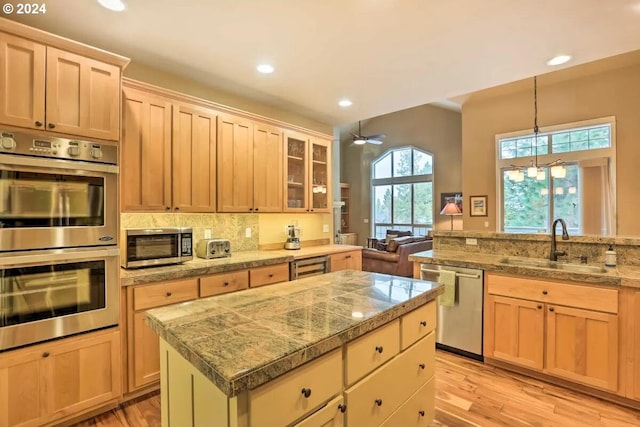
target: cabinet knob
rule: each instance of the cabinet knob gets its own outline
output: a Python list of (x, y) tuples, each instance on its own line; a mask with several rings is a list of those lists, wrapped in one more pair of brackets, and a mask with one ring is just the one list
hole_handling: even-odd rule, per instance
[(424, 321), (420, 321), (420, 325), (424, 327), (428, 326), (427, 325), (427, 322), (423, 320)]
[(381, 406), (382, 406), (383, 401), (381, 400), (383, 399), (376, 399), (375, 402), (376, 405), (380, 407)]
[(538, 304), (537, 307), (537, 309), (542, 309), (542, 305)]
[(172, 295), (172, 292), (166, 292), (166, 296), (169, 297), (173, 296)]
[(48, 123), (48, 127), (49, 129), (53, 129), (55, 128), (55, 124), (53, 123)]
[(351, 255), (348, 255), (344, 258), (349, 259), (351, 258)]
[(382, 352), (383, 354), (383, 346), (376, 346), (375, 349), (375, 351), (381, 354)]
[(50, 355), (50, 353), (45, 351), (44, 353), (43, 351), (42, 357), (45, 358), (49, 357)]
[(548, 293), (548, 291), (547, 290), (543, 290), (542, 293), (543, 295), (547, 295)]
[(223, 286), (225, 287), (229, 285), (229, 282), (223, 282)]
[(249, 211), (252, 212), (253, 210), (253, 208), (249, 208)]
[(554, 308), (553, 307), (549, 307), (549, 311), (552, 312), (554, 312)]
[(254, 211), (257, 212), (258, 212), (259, 208), (255, 208)]
[(167, 206), (165, 209), (168, 211), (170, 211), (171, 207), (170, 209), (170, 206)]
[(268, 278), (269, 276), (269, 278), (273, 278), (274, 275), (273, 274), (269, 274)]
[(312, 212), (315, 210), (311, 209), (309, 210)]
[(178, 207), (175, 207), (174, 210), (177, 211), (181, 208)]
[(35, 121), (35, 126), (40, 127), (44, 124), (40, 121)]
[(417, 412), (419, 413), (418, 414), (422, 417), (426, 416), (425, 415), (425, 411), (421, 410)]
[(424, 369), (423, 370), (425, 369), (425, 365), (424, 363), (420, 363), (419, 365), (420, 369)]
[(307, 388), (303, 388), (301, 391), (301, 393), (305, 398), (309, 398), (311, 394), (311, 389)]
[(340, 412), (344, 413), (345, 412), (347, 408), (346, 405), (342, 404), (340, 404), (339, 403), (338, 408), (340, 411)]

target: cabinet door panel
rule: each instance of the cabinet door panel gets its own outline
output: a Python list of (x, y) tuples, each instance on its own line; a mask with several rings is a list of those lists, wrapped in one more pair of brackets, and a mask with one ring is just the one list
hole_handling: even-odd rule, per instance
[(535, 369), (542, 369), (543, 365), (544, 331), (544, 315), (543, 304), (524, 300), (488, 295), (485, 305), (485, 355), (491, 357)]
[[(0, 93), (2, 97), (0, 104), (0, 122), (15, 126), (39, 129), (44, 128), (45, 114), (45, 68), (46, 50), (45, 46), (31, 41), (0, 32)], [(36, 126), (36, 122), (40, 122), (40, 126)]]
[(172, 163), (173, 189), (172, 196), (174, 210), (182, 212), (215, 212), (216, 176), (216, 112), (212, 110), (182, 105), (174, 105)]
[(575, 381), (612, 391), (617, 391), (618, 363), (618, 316), (559, 306), (547, 305), (547, 351), (546, 372)]
[(133, 374), (130, 380), (130, 387), (134, 389), (159, 380), (160, 376), (159, 345), (159, 338), (157, 334), (146, 325), (144, 312), (139, 312), (134, 314), (133, 337), (132, 347), (133, 351)]
[(631, 307), (635, 309), (629, 313), (632, 317), (631, 322), (631, 331), (633, 339), (632, 354), (631, 358), (632, 362), (631, 366), (632, 370), (633, 385), (633, 389), (630, 397), (640, 401), (640, 292), (634, 292), (628, 297), (633, 299)]
[(42, 352), (30, 352), (26, 353), (19, 350), (12, 354), (8, 353), (0, 356), (0, 426), (5, 427), (10, 426), (33, 425), (39, 424), (38, 420), (44, 417), (42, 399), (45, 379), (41, 367)]
[(171, 209), (171, 103), (162, 98), (129, 88), (124, 88), (123, 135), (120, 150), (120, 157), (121, 207), (123, 211), (167, 211)]
[(285, 180), (284, 185), (284, 193), (283, 197), (285, 201), (283, 208), (284, 212), (307, 212), (309, 208), (308, 193), (309, 193), (308, 164), (308, 158), (309, 138), (305, 135), (292, 132), (286, 132), (284, 140), (284, 149), (283, 176)]
[(331, 184), (330, 180), (331, 176), (331, 157), (330, 142), (321, 140), (312, 140), (310, 147), (310, 177), (311, 185), (310, 206), (311, 212), (331, 212)]
[(253, 164), (254, 160), (253, 145), (253, 126), (251, 122), (242, 118), (229, 115), (221, 115), (219, 119), (218, 142), (218, 208), (220, 212), (253, 212)]
[(47, 47), (46, 100), (46, 112), (47, 130), (110, 140), (119, 141), (120, 110), (119, 106), (120, 96), (120, 71), (118, 67), (50, 47)]
[(282, 184), (283, 180), (282, 169), (282, 134), (279, 129), (264, 125), (254, 125), (253, 162), (253, 204), (254, 212), (282, 212)]

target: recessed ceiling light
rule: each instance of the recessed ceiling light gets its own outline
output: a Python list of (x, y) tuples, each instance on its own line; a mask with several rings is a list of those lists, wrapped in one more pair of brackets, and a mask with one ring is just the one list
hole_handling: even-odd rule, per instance
[(547, 65), (552, 66), (559, 65), (563, 64), (567, 62), (572, 59), (571, 55), (559, 55), (554, 57), (547, 61)]
[(347, 99), (343, 99), (338, 102), (338, 104), (339, 106), (344, 107), (348, 107), (352, 105), (352, 101), (351, 101)]
[(266, 64), (261, 64), (257, 66), (257, 70), (261, 73), (265, 74), (269, 74), (274, 72), (274, 68), (272, 65)]
[(102, 6), (110, 10), (119, 12), (123, 11), (127, 8), (126, 7), (125, 3), (121, 0), (98, 0), (98, 3)]

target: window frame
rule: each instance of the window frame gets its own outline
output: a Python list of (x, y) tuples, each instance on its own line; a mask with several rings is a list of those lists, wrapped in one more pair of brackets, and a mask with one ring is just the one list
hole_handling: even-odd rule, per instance
[[(552, 139), (549, 140), (549, 154), (537, 154), (538, 164), (547, 164), (560, 159), (566, 163), (571, 164), (598, 158), (608, 158), (612, 187), (612, 196), (615, 208), (616, 192), (616, 119), (614, 115), (598, 118), (566, 123), (539, 128), (539, 135), (563, 131), (576, 130), (581, 128), (608, 124), (610, 128), (610, 147), (556, 153), (552, 152)], [(534, 137), (534, 129), (530, 129), (499, 134), (495, 134), (496, 184), (496, 207), (497, 219), (496, 224), (497, 232), (505, 233), (504, 228), (504, 171), (514, 167), (523, 168), (530, 166), (532, 161), (535, 160), (535, 155), (505, 159), (501, 159), (500, 140), (522, 137)], [(549, 216), (552, 223), (554, 207), (551, 199)], [(614, 219), (612, 233), (616, 234), (616, 223)], [(551, 222), (547, 228), (551, 231)]]
[[(417, 227), (425, 228), (428, 231), (434, 228), (435, 203), (434, 196), (434, 182), (435, 158), (433, 153), (418, 147), (410, 145), (389, 148), (373, 159), (371, 163), (370, 182), (371, 205), (370, 209), (371, 215), (370, 230), (371, 236), (376, 236), (376, 227), (386, 227), (390, 228), (394, 226), (410, 227), (412, 230)], [(412, 187), (410, 204), (411, 206), (411, 223), (407, 224), (394, 223), (393, 212), (394, 208), (393, 203), (393, 193), (392, 194), (390, 210), (392, 223), (377, 223), (375, 219), (375, 187), (386, 185), (392, 186), (393, 191), (393, 185), (408, 184), (429, 183), (430, 182), (432, 186), (431, 192), (432, 202), (432, 220), (430, 224), (416, 224), (414, 212), (414, 192)], [(391, 153), (391, 172), (393, 176), (394, 164), (394, 152), (398, 152), (406, 149), (411, 149), (411, 165), (413, 173), (414, 161), (414, 150), (427, 155), (431, 157), (431, 174), (426, 174), (381, 178), (375, 178), (375, 164)]]

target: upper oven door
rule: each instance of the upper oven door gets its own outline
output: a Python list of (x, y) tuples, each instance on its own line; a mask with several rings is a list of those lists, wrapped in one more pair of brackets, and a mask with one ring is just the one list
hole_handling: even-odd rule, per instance
[(117, 245), (117, 166), (111, 165), (45, 158), (0, 154), (0, 251), (106, 245)]

